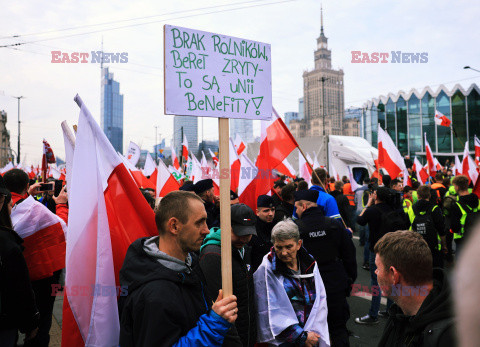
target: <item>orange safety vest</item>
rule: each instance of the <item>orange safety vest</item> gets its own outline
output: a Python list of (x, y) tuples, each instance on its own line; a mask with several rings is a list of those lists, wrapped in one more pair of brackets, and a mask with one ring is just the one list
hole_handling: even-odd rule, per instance
[(343, 194), (348, 198), (350, 206), (355, 206), (354, 198), (355, 194), (354, 193), (351, 189), (351, 185), (350, 183), (346, 183), (343, 188)]

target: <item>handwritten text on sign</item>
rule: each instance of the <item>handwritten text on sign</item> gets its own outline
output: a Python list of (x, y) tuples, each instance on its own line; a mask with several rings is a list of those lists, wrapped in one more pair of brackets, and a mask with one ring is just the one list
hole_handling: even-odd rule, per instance
[(271, 74), (271, 48), (268, 44), (206, 32), (167, 25), (164, 26), (165, 79), (165, 114), (254, 119), (270, 119), (272, 111)]

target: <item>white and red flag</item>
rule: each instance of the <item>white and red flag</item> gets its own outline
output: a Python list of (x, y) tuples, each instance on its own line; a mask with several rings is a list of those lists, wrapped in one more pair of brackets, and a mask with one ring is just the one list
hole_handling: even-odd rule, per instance
[(260, 151), (255, 164), (258, 169), (257, 186), (256, 196), (270, 193), (272, 186), (273, 188), (272, 170), (281, 164), (298, 145), (296, 141), (286, 126), (282, 119), (278, 115), (274, 108), (272, 118), (270, 121), (261, 121), (261, 138)]
[(240, 155), (241, 173), (239, 181), (238, 190), (239, 202), (245, 204), (254, 210), (257, 208), (256, 202), (257, 204), (256, 185), (255, 178), (257, 175), (257, 169), (248, 157), (244, 154)]
[(477, 167), (473, 159), (470, 157), (469, 152), (468, 141), (466, 141), (465, 145), (463, 158), (462, 163), (462, 174), (468, 177), (470, 181), (472, 181), (475, 186), (476, 180), (477, 182), (478, 174)]
[(156, 197), (163, 197), (167, 194), (172, 191), (178, 190), (180, 188), (180, 184), (178, 182), (172, 174), (168, 169), (163, 161), (159, 160), (157, 179), (156, 186)]
[[(119, 320), (116, 290), (119, 285), (118, 276), (128, 247), (136, 239), (157, 234), (153, 211), (142, 195), (113, 147), (78, 95), (75, 100), (81, 107), (76, 138), (71, 186), (69, 192), (69, 200), (70, 210), (67, 236), (65, 292), (62, 322), (62, 347), (93, 346), (117, 346), (119, 342)], [(87, 294), (79, 296), (78, 291)]]
[(185, 133), (183, 137), (182, 148), (182, 156), (187, 162), (189, 153), (188, 147), (188, 143)]
[(291, 178), (295, 178), (295, 174), (296, 174), (295, 170), (286, 157), (282, 162), (282, 163), (278, 165), (275, 169), (281, 173), (282, 174), (291, 177)]
[(478, 136), (474, 135), (474, 139), (475, 155), (475, 162), (477, 166), (480, 164), (480, 140), (476, 137)]
[(424, 133), (425, 149), (426, 156), (428, 167), (428, 173), (430, 176), (434, 176), (436, 172), (434, 156), (433, 157), (433, 153), (429, 144), (426, 137), (426, 133)]
[(230, 139), (229, 144), (229, 150), (230, 172), (231, 184), (230, 188), (232, 191), (237, 192), (238, 187), (239, 183), (240, 171), (240, 167), (241, 165), (239, 157), (237, 154), (237, 151), (233, 141), (231, 137)]
[(351, 186), (351, 191), (355, 192), (360, 186), (354, 178), (353, 173), (353, 172), (350, 166), (348, 166), (349, 179)]
[(73, 133), (64, 120), (61, 124), (64, 137), (65, 156), (66, 168), (66, 178), (67, 192), (70, 191), (71, 174), (73, 169), (73, 160), (75, 144), (75, 137)]
[(58, 216), (53, 213), (45, 206), (30, 196), (14, 206), (12, 210), (11, 216), (13, 228), (24, 241), (23, 245), (25, 248), (23, 252), (29, 271), (31, 281), (38, 280), (53, 276), (54, 272), (65, 268), (65, 253), (66, 249), (65, 236), (67, 229), (66, 223)]
[(416, 172), (417, 176), (417, 180), (423, 185), (424, 184), (428, 181), (428, 173), (420, 162), (416, 156), (413, 162), (413, 166), (412, 169)]
[(239, 157), (246, 148), (246, 145), (244, 141), (241, 138), (239, 134), (236, 134), (236, 135), (235, 139), (234, 144), (238, 155)]
[(402, 156), (395, 145), (390, 137), (379, 125), (378, 128), (378, 165), (385, 169), (388, 173), (392, 179), (397, 178), (399, 174), (405, 170), (405, 164), (404, 160)]
[[(43, 148), (42, 165), (43, 181), (45, 181), (47, 177), (47, 173), (48, 165), (56, 162), (56, 160), (52, 149), (48, 142), (44, 139), (43, 142)], [(13, 164), (12, 167), (13, 169)]]
[(141, 150), (139, 146), (135, 143), (131, 141), (130, 140), (129, 146), (127, 150), (127, 153), (126, 158), (133, 166), (137, 165), (138, 162), (140, 158), (141, 152)]
[(450, 127), (451, 123), (451, 120), (448, 118), (438, 110), (435, 110), (435, 115), (434, 120), (437, 125), (441, 126)]
[(209, 152), (209, 153), (212, 159), (214, 166), (215, 169), (218, 166), (219, 160), (217, 156), (212, 152), (210, 148), (209, 149), (208, 148)]
[(180, 170), (180, 166), (179, 161), (176, 155), (175, 148), (173, 147), (171, 147), (171, 151), (172, 165), (176, 170)]
[(311, 164), (312, 161), (308, 153), (307, 154), (307, 162), (304, 157), (299, 152), (299, 176), (305, 179), (305, 180), (310, 186), (311, 182), (311, 180), (313, 169), (312, 171)]
[(455, 155), (455, 160), (454, 175), (462, 175), (462, 164), (459, 159), (458, 155)]
[(145, 177), (146, 176), (150, 176), (154, 173), (157, 168), (153, 159), (150, 153), (147, 153), (146, 156), (144, 167), (142, 171)]

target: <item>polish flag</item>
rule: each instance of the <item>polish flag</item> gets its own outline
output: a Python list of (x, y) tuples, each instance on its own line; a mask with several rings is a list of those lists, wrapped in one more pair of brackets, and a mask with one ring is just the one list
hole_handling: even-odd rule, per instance
[(239, 183), (240, 171), (240, 167), (241, 165), (239, 157), (237, 154), (237, 151), (233, 140), (230, 137), (229, 144), (229, 150), (230, 172), (231, 184), (230, 188), (232, 191), (237, 192), (238, 187)]
[(251, 208), (255, 211), (256, 207), (257, 207), (256, 202), (257, 197), (256, 192), (256, 183), (254, 178), (257, 176), (257, 169), (255, 166), (245, 154), (240, 155), (240, 164), (242, 173), (239, 180), (238, 190), (239, 202), (245, 204)]
[(171, 147), (171, 153), (172, 163), (173, 167), (177, 170), (180, 170), (180, 166), (179, 161), (176, 155), (176, 153), (174, 147)]
[(67, 238), (65, 287), (70, 288), (78, 288), (86, 290), (88, 295), (79, 295), (67, 290), (64, 298), (62, 330), (62, 347), (90, 346), (115, 346), (119, 344), (119, 318), (116, 294), (104, 295), (104, 290), (114, 288), (119, 285), (118, 277), (128, 246), (136, 239), (157, 234), (153, 212), (133, 181), (129, 173), (107, 138), (79, 97), (74, 98), (81, 108), (78, 124), (73, 163), (72, 180), (69, 193), (69, 202), (70, 208)]
[(286, 126), (282, 119), (278, 115), (274, 108), (271, 121), (261, 121), (261, 137), (260, 152), (255, 163), (258, 169), (257, 186), (256, 196), (268, 194), (273, 186), (272, 177), (272, 170), (282, 163), (283, 161), (298, 145), (296, 141)]
[(428, 172), (430, 176), (434, 176), (436, 172), (435, 165), (435, 163), (433, 153), (429, 144), (426, 137), (426, 133), (424, 133), (425, 147), (426, 156), (428, 167)]
[(287, 158), (285, 158), (282, 162), (282, 163), (278, 165), (275, 169), (281, 173), (282, 174), (290, 177), (295, 178), (295, 170), (292, 165), (288, 162)]
[(214, 164), (214, 168), (216, 168), (218, 165), (219, 160), (217, 156), (212, 152), (210, 148), (208, 150)]
[(334, 165), (331, 165), (331, 168), (330, 177), (334, 177), (336, 181), (339, 181), (340, 179), (340, 177), (335, 168)]
[(427, 171), (419, 161), (417, 157), (415, 157), (414, 162), (414, 170), (416, 173), (417, 178), (419, 182), (423, 185), (427, 182), (429, 177)]
[(65, 268), (65, 254), (66, 246), (65, 235), (67, 231), (67, 227), (64, 221), (58, 216), (54, 214), (44, 205), (29, 196), (29, 197), (14, 206), (12, 210), (11, 216), (13, 228), (24, 241), (23, 245), (25, 248), (23, 252), (29, 271), (31, 281), (38, 280), (52, 276), (54, 272)]
[(239, 157), (246, 148), (246, 145), (244, 141), (241, 138), (239, 134), (236, 134), (236, 135), (235, 139), (234, 144), (238, 155)]
[(474, 161), (470, 156), (469, 154), (468, 141), (466, 141), (462, 163), (462, 174), (468, 177), (470, 181), (472, 181), (475, 186), (475, 182), (476, 183), (478, 176), (477, 166), (476, 166)]
[(476, 137), (478, 136), (474, 135), (474, 139), (475, 155), (475, 162), (477, 166), (480, 164), (480, 140)]
[(156, 185), (156, 197), (163, 197), (167, 194), (172, 191), (179, 190), (180, 186), (178, 182), (172, 174), (168, 169), (163, 161), (159, 159), (158, 171)]
[(321, 167), (317, 159), (317, 156), (316, 156), (314, 151), (313, 167), (314, 169), (318, 168), (322, 168)]
[(135, 143), (131, 141), (130, 140), (129, 146), (127, 150), (127, 153), (126, 158), (133, 166), (137, 165), (138, 162), (141, 154), (141, 150), (139, 146)]
[[(45, 183), (47, 176), (48, 178), (47, 172), (48, 168), (48, 164), (52, 164), (56, 162), (56, 160), (52, 149), (48, 142), (44, 139), (43, 142), (43, 147), (42, 166), (43, 180)], [(12, 168), (14, 168), (13, 166), (11, 162), (8, 164), (12, 165), (11, 169)], [(3, 172), (10, 170), (8, 169)]]
[(182, 155), (185, 160), (188, 160), (188, 153), (189, 155), (188, 147), (188, 143), (185, 133), (183, 137), (182, 148)]
[(144, 176), (148, 176), (147, 177), (152, 175), (156, 169), (156, 166), (154, 161), (150, 153), (147, 153), (143, 170), (142, 171)]
[(455, 168), (454, 175), (462, 175), (462, 168), (463, 166), (459, 159), (458, 155), (456, 155), (455, 158)]
[(299, 160), (299, 176), (305, 179), (309, 184), (310, 185), (312, 175), (312, 171), (313, 173), (311, 166), (307, 164), (311, 162), (311, 158), (307, 153), (307, 157), (308, 163), (305, 159), (301, 154), (298, 156)]
[(442, 166), (438, 161), (436, 157), (434, 157), (434, 163), (436, 172), (437, 171), (441, 171), (443, 168)]
[(204, 174), (203, 173), (201, 164), (198, 160), (193, 154), (192, 156), (192, 167), (190, 181), (191, 179), (194, 183), (194, 184), (203, 179)]
[(136, 166), (132, 165), (130, 161), (122, 155), (119, 153), (117, 153), (120, 158), (123, 162), (124, 166), (128, 169), (134, 181), (137, 185), (138, 188), (148, 188), (155, 189), (155, 184), (146, 177)]
[(436, 110), (435, 111), (435, 115), (434, 120), (437, 125), (442, 126), (449, 127), (451, 124), (451, 120), (449, 119), (443, 114), (440, 111)]
[(392, 179), (396, 179), (399, 174), (405, 170), (405, 163), (403, 158), (390, 137), (379, 125), (378, 128), (378, 165), (385, 169), (388, 173)]

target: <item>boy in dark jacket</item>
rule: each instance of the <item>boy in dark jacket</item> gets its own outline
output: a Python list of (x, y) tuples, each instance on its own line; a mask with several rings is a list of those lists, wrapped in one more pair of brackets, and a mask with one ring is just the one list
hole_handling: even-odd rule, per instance
[(426, 242), (420, 234), (412, 231), (399, 231), (388, 233), (381, 238), (375, 246), (377, 273), (379, 285), (384, 295), (395, 301), (389, 310), (389, 317), (382, 337), (379, 346), (455, 346), (454, 325), (450, 289), (445, 273), (440, 269), (434, 269), (432, 277), (432, 254)]
[[(254, 346), (256, 341), (256, 317), (254, 304), (253, 279), (250, 269), (250, 247), (247, 245), (253, 235), (256, 235), (255, 223), (256, 216), (252, 209), (243, 204), (236, 204), (231, 206), (232, 246), (232, 268), (233, 294), (237, 297), (238, 311), (238, 317), (234, 325), (224, 341), (224, 346)], [(200, 262), (200, 266), (205, 277), (210, 296), (215, 295), (222, 286), (221, 279), (221, 232), (219, 228), (212, 228), (210, 233), (205, 239), (203, 246), (201, 247)]]
[(226, 334), (236, 319), (238, 310), (235, 296), (223, 297), (221, 291), (211, 307), (212, 301), (209, 297), (201, 270), (196, 265), (196, 257), (192, 252), (198, 251), (208, 231), (206, 223), (207, 215), (201, 198), (190, 192), (176, 191), (168, 194), (163, 198), (156, 212), (155, 218), (159, 236), (155, 237), (138, 239), (129, 247), (120, 274), (120, 287), (128, 293), (119, 299), (120, 323), (120, 343), (121, 347), (132, 346), (188, 346), (192, 345), (213, 346), (221, 346)]

